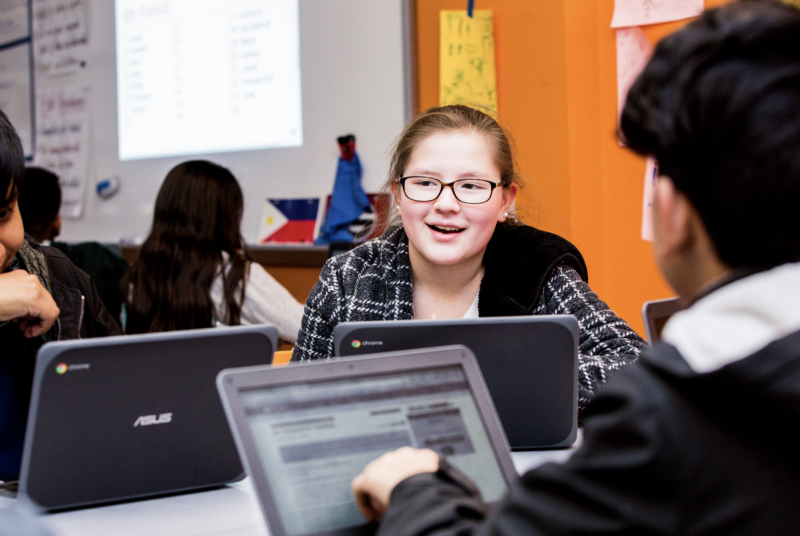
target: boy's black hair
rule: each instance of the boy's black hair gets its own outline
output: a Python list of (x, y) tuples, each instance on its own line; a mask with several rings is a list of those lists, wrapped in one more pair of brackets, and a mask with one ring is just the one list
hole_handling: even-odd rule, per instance
[(41, 236), (58, 215), (61, 203), (61, 189), (59, 183), (59, 179), (57, 175), (45, 169), (37, 167), (27, 167), (25, 171), (25, 181), (19, 190), (18, 207), (23, 220), (26, 232), (35, 237)]
[(20, 140), (14, 128), (3, 111), (0, 109), (0, 208), (4, 208), (16, 200), (24, 178), (24, 171), (25, 161), (24, 154)]
[(699, 213), (720, 259), (730, 267), (767, 268), (800, 259), (800, 104), (800, 10), (772, 0), (745, 0), (707, 11), (681, 30), (660, 41), (649, 63), (631, 88), (621, 119), (621, 129), (628, 146), (639, 153), (653, 155), (658, 161), (660, 173), (671, 178), (677, 189), (685, 194)]

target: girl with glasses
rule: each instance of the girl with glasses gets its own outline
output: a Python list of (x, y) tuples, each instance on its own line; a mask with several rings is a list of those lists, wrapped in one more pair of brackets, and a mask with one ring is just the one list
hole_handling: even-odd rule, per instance
[(386, 186), (393, 200), (386, 233), (347, 253), (328, 260), (306, 303), (304, 317), (293, 356), (294, 362), (333, 357), (333, 326), (344, 321), (468, 318), (541, 314), (574, 314), (580, 325), (580, 407), (584, 406), (611, 371), (635, 360), (645, 343), (595, 295), (587, 285), (587, 269), (581, 254), (571, 243), (555, 235), (523, 224), (513, 216), (512, 204), (521, 184), (508, 135), (491, 116), (467, 106), (455, 105), (429, 109), (411, 122), (398, 137)]

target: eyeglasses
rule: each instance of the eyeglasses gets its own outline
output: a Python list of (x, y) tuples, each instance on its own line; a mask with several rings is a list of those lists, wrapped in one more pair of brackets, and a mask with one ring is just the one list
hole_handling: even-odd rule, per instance
[(436, 200), (440, 195), (445, 187), (450, 187), (457, 200), (466, 204), (481, 204), (487, 202), (491, 198), (493, 191), (499, 184), (488, 180), (478, 179), (460, 179), (447, 184), (435, 178), (420, 176), (407, 176), (398, 179), (405, 195), (411, 200), (419, 202), (430, 202)]

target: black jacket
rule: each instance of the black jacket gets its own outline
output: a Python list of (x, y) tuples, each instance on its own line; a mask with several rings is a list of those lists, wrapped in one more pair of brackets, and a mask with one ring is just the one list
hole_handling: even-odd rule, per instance
[(97, 337), (111, 335), (121, 335), (122, 331), (117, 323), (109, 314), (100, 299), (94, 284), (87, 274), (75, 267), (64, 254), (54, 248), (42, 246), (26, 237), (26, 242), (23, 246), (25, 257), (33, 266), (27, 265), (23, 259), (21, 268), (38, 275), (50, 292), (60, 310), (60, 315), (50, 331), (43, 336), (27, 339), (15, 323), (4, 323), (0, 328), (0, 413), (0, 480), (15, 477), (18, 472), (31, 391), (36, 352), (46, 341)]
[(96, 286), (90, 277), (71, 262), (67, 256), (56, 248), (44, 246), (31, 242), (32, 248), (43, 253), (50, 268), (51, 278), (51, 292), (60, 310), (59, 318), (55, 326), (61, 330), (56, 340), (68, 340), (78, 338), (89, 338), (113, 335), (121, 335), (122, 331), (117, 322), (109, 313), (99, 296)]
[(65, 254), (74, 265), (90, 275), (97, 288), (98, 294), (106, 308), (114, 319), (118, 319), (120, 315), (122, 299), (121, 300), (120, 283), (129, 270), (129, 265), (122, 257), (107, 247), (97, 242), (85, 242), (74, 244), (69, 244), (62, 242), (53, 242), (51, 246)]
[(491, 515), (476, 496), (444, 474), (420, 474), (397, 485), (392, 495), (390, 508), (380, 528), (380, 536), (456, 535), (621, 534), (639, 535), (696, 534), (754, 535), (796, 535), (800, 530), (800, 459), (795, 438), (800, 422), (800, 331), (776, 341), (754, 354), (709, 373), (695, 373), (673, 346), (664, 345), (643, 353), (639, 362), (618, 372), (585, 409), (584, 444), (565, 465), (547, 464), (522, 476), (501, 505)]

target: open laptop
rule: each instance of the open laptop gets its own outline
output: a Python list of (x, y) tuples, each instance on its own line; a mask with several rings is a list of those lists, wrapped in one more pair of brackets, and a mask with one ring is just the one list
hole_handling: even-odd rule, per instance
[(573, 444), (577, 436), (578, 370), (578, 323), (572, 315), (524, 316), (452, 320), (418, 320), (340, 323), (334, 329), (334, 351), (337, 356), (359, 356), (376, 352), (459, 344), (467, 346), (475, 354), (512, 449), (517, 450), (567, 447)]
[(516, 474), (505, 438), (472, 353), (463, 345), (384, 354), (367, 358), (334, 360), (276, 368), (259, 367), (220, 372), (217, 384), (247, 472), (252, 478), (271, 536), (345, 536), (373, 534), (376, 525), (365, 523), (353, 500), (350, 483), (367, 464), (384, 453), (405, 446), (434, 449), (477, 484), (485, 500), (492, 504), (503, 497)]
[(218, 372), (228, 367), (270, 364), (279, 333), (274, 326), (261, 325), (218, 328), (46, 343), (38, 353), (23, 455), (19, 492), (44, 509), (54, 510), (221, 485), (245, 476), (214, 384)]
[(642, 313), (645, 326), (647, 340), (651, 346), (661, 341), (661, 333), (664, 327), (671, 316), (683, 309), (678, 297), (666, 299), (649, 301), (643, 305)]

